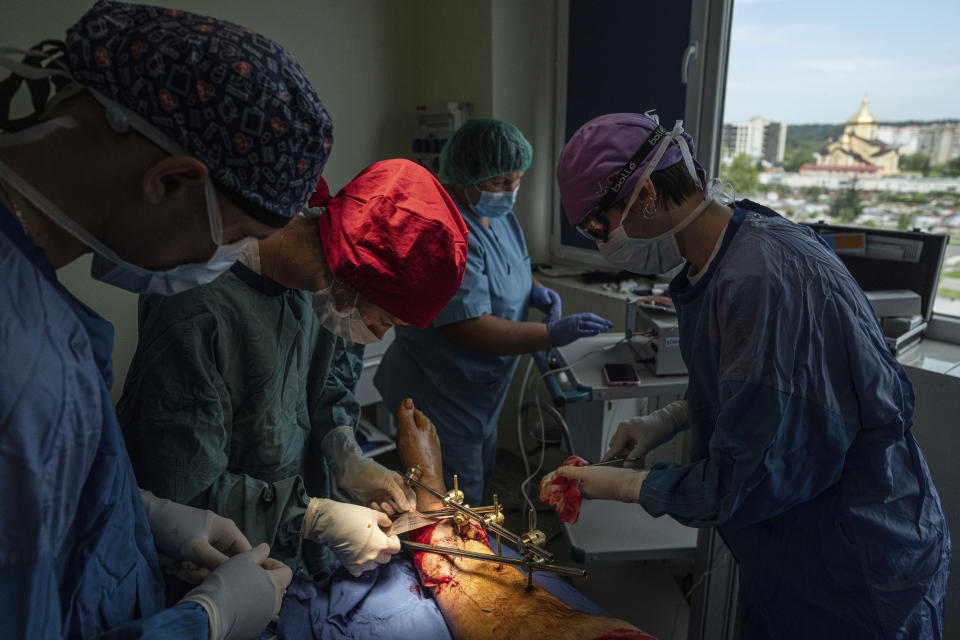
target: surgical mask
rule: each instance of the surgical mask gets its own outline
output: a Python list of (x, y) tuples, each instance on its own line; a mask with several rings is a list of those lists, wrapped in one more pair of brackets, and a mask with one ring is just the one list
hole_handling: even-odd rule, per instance
[[(16, 190), (55, 223), (95, 252), (90, 273), (94, 278), (135, 293), (171, 295), (210, 282), (232, 266), (252, 241), (250, 237), (230, 244), (223, 244), (222, 217), (212, 182), (209, 178), (203, 187), (211, 237), (217, 247), (207, 262), (185, 264), (161, 271), (143, 268), (123, 260), (111, 249), (99, 241), (8, 166), (0, 161), (0, 175)], [(105, 107), (105, 116), (111, 128), (121, 134), (133, 129), (172, 155), (189, 154), (189, 152), (163, 134), (140, 116), (91, 89), (86, 90)], [(61, 129), (75, 128), (77, 124), (72, 117), (58, 117), (14, 133), (0, 135), (0, 146), (9, 147), (37, 142)], [(0, 56), (0, 66), (15, 67), (17, 71), (34, 77), (61, 75), (70, 78), (68, 73), (11, 64)], [(75, 85), (61, 90), (54, 99), (74, 94), (82, 89)], [(0, 53), (8, 53), (7, 49), (0, 49)]]
[[(95, 238), (8, 166), (0, 161), (0, 176), (47, 217), (95, 252), (90, 273), (94, 278), (135, 293), (171, 295), (210, 282), (231, 267), (252, 240), (247, 238), (235, 243), (225, 244), (219, 243), (222, 233), (218, 203), (210, 180), (205, 185), (205, 195), (211, 232), (217, 247), (213, 255), (204, 263), (183, 264), (165, 271), (155, 271), (143, 268), (123, 260), (115, 252)], [(11, 141), (6, 139), (30, 132), (29, 128), (19, 133), (0, 136), (0, 146), (5, 146)]]
[(249, 243), (249, 244), (239, 257), (237, 261), (256, 273), (261, 274), (261, 267), (259, 247), (259, 243), (254, 241)]
[(331, 333), (348, 341), (359, 344), (371, 344), (380, 340), (367, 326), (359, 309), (360, 295), (347, 285), (335, 280), (329, 288), (314, 293), (312, 304), (321, 325)]
[(519, 188), (509, 191), (495, 192), (480, 190), (481, 195), (479, 201), (471, 206), (476, 215), (492, 218), (496, 218), (505, 216), (513, 210)]
[[(708, 187), (705, 199), (679, 223), (664, 233), (652, 238), (630, 238), (625, 232), (623, 223), (629, 210), (625, 209), (619, 226), (610, 232), (608, 241), (597, 243), (601, 253), (608, 262), (617, 267), (641, 274), (665, 274), (685, 262), (676, 239), (676, 234), (693, 222), (713, 200), (719, 200), (723, 205), (734, 201), (733, 187), (728, 183), (722, 185), (715, 178)], [(729, 187), (730, 196), (724, 195)]]
[(111, 250), (90, 237), (86, 238), (77, 237), (95, 251), (91, 272), (94, 278), (135, 293), (171, 295), (211, 282), (232, 266), (254, 241), (251, 237), (227, 244), (222, 244), (222, 225), (218, 201), (210, 180), (203, 185), (211, 235), (216, 245), (213, 255), (204, 263), (191, 263), (179, 265), (168, 270), (158, 271), (146, 269), (123, 260)]

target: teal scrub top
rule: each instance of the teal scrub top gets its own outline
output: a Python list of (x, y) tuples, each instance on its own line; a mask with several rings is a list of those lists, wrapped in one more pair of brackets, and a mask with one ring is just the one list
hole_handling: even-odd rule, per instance
[[(465, 273), (461, 286), (453, 298), (428, 328), (397, 327), (395, 339), (385, 354), (373, 381), (389, 407), (393, 409), (407, 396), (436, 423), (444, 451), (445, 467), (453, 466), (460, 449), (468, 447), (466, 440), (479, 442), (483, 438), (495, 438), (498, 416), (520, 356), (494, 356), (449, 344), (438, 328), (478, 317), (485, 313), (513, 321), (526, 320), (532, 283), (531, 265), (522, 230), (513, 212), (499, 218), (489, 218), (490, 229), (483, 225), (472, 213), (461, 208), (460, 212), (469, 231), (467, 259)], [(470, 473), (469, 469), (460, 466), (461, 476)], [(457, 448), (446, 445), (455, 440)]]
[(141, 296), (139, 313), (140, 339), (117, 409), (140, 485), (161, 497), (212, 510), (235, 521), (253, 545), (269, 542), (272, 556), (295, 568), (303, 566), (312, 573), (331, 560), (329, 553), (306, 541), (301, 550), (300, 524), (309, 498), (330, 496), (328, 469), (320, 451), (321, 440), (331, 429), (343, 425), (357, 426), (360, 408), (353, 391), (362, 369), (363, 346), (346, 342), (321, 327), (312, 308), (310, 292), (289, 290), (239, 264), (210, 284), (172, 296)]

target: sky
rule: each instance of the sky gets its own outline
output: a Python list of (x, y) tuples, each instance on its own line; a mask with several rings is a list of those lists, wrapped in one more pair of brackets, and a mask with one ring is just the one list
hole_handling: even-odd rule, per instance
[(756, 116), (790, 124), (817, 123), (843, 123), (859, 109), (862, 99), (869, 99), (868, 108), (881, 121), (960, 119), (960, 37), (956, 36), (960, 19), (960, 0), (828, 0), (734, 0), (724, 122), (741, 122)]

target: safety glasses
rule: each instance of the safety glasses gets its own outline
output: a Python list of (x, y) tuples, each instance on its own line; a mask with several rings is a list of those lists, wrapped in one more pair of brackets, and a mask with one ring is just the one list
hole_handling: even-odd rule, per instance
[(576, 225), (576, 229), (586, 238), (597, 242), (607, 242), (609, 235), (609, 222), (604, 211), (594, 211)]

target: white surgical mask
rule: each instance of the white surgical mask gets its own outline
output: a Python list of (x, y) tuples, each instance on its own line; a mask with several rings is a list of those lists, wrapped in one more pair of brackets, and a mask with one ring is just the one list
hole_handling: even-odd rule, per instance
[(255, 241), (251, 241), (239, 257), (237, 261), (256, 273), (261, 275), (261, 267), (259, 247), (259, 243)]
[(471, 206), (476, 215), (492, 218), (496, 218), (505, 216), (513, 210), (518, 192), (518, 188), (511, 191), (495, 192), (480, 190), (481, 195), (479, 201)]
[[(314, 293), (312, 302), (314, 310), (322, 326), (333, 334), (351, 342), (361, 344), (370, 344), (381, 340), (369, 328), (365, 323), (359, 308), (359, 294), (354, 292), (349, 286), (335, 280), (329, 288)], [(344, 300), (352, 294), (352, 302)]]
[[(712, 201), (717, 200), (726, 205), (734, 201), (733, 187), (728, 182), (722, 185), (715, 178), (708, 187), (705, 199), (688, 215), (674, 227), (659, 235), (651, 238), (631, 238), (626, 234), (623, 225), (628, 210), (625, 209), (619, 226), (610, 232), (608, 241), (598, 243), (598, 248), (606, 260), (614, 266), (644, 275), (667, 273), (684, 262), (676, 238), (676, 234), (693, 222), (706, 208)], [(729, 197), (725, 193), (729, 187), (730, 193)]]

